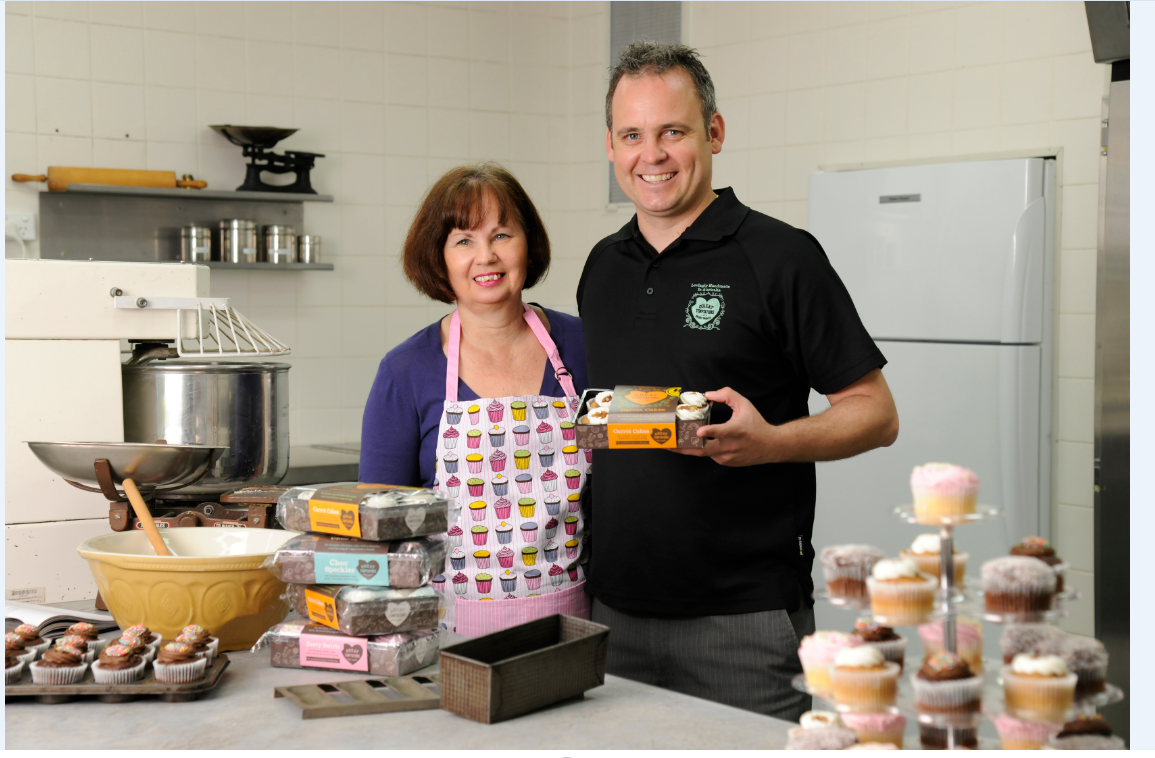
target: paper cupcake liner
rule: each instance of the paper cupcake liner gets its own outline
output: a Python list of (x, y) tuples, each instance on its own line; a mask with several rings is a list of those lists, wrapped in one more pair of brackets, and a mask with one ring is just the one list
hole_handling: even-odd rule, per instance
[(34, 646), (28, 645), (25, 649), (34, 653), (38, 657), (42, 655), (54, 642), (50, 640), (46, 640), (43, 642)]
[(872, 613), (879, 622), (889, 626), (917, 624), (925, 620), (933, 610), (936, 596), (937, 581), (934, 577), (922, 576), (919, 581), (880, 581), (871, 577), (867, 578), (868, 591), (870, 595)]
[(903, 745), (903, 738), (907, 719), (902, 714), (890, 713), (843, 713), (839, 715), (843, 722), (857, 733), (860, 743), (873, 742), (890, 743), (901, 749)]
[[(914, 562), (922, 573), (941, 578), (941, 568), (942, 560), (940, 554), (920, 554), (904, 550), (900, 552), (900, 557), (908, 558)], [(961, 585), (965, 577), (965, 570), (970, 554), (957, 552), (953, 554), (954, 570), (954, 582), (956, 586)]]
[(1017, 585), (995, 586), (995, 582), (984, 582), (983, 586), (985, 607), (988, 612), (1005, 613), (1041, 613), (1051, 609), (1054, 592), (1038, 587), (1023, 585)]
[(978, 712), (981, 707), (981, 699), (984, 680), (982, 676), (974, 676), (962, 679), (943, 681), (929, 681), (914, 674), (909, 678), (915, 694), (916, 709), (936, 713), (969, 713)]
[(25, 653), (15, 656), (18, 660), (27, 665), (36, 660), (37, 656), (35, 649), (27, 649)]
[(1107, 669), (1107, 664), (1105, 663), (1099, 666), (1071, 671), (1077, 676), (1076, 693), (1086, 695), (1095, 694), (1104, 691), (1106, 683)]
[(881, 709), (894, 705), (897, 691), (898, 665), (888, 661), (881, 669), (865, 669), (830, 666), (831, 691), (836, 704), (859, 710)]
[(123, 684), (134, 683), (140, 679), (147, 664), (143, 659), (139, 664), (130, 668), (116, 670), (103, 668), (100, 661), (93, 663), (92, 668), (95, 681), (100, 684)]
[(911, 485), (914, 502), (915, 515), (944, 516), (962, 515), (975, 512), (979, 489), (978, 485), (963, 485), (955, 487), (936, 487), (932, 489), (925, 489)]
[(867, 594), (865, 582), (873, 566), (830, 566), (822, 565), (828, 591), (832, 596), (839, 597), (865, 598)]
[(906, 638), (900, 638), (896, 640), (878, 641), (864, 641), (862, 645), (873, 647), (881, 653), (886, 661), (892, 662), (898, 664), (900, 668), (900, 673), (904, 665), (906, 642)]
[(1013, 717), (1027, 721), (1046, 722), (1062, 722), (1066, 720), (1066, 712), (1072, 707), (1077, 676), (1072, 673), (1061, 677), (1039, 676), (1024, 676), (1013, 673), (1011, 666), (1004, 666), (1001, 671), (1003, 681), (1006, 712)]
[[(948, 728), (930, 725), (919, 723), (920, 742), (922, 749), (946, 749), (948, 741)], [(978, 749), (977, 727), (953, 727), (955, 746)]]
[(5, 669), (6, 675), (6, 685), (17, 683), (21, 678), (24, 666), (25, 665), (23, 661), (18, 661), (16, 665)]
[(88, 667), (88, 663), (67, 667), (43, 667), (40, 661), (35, 661), (29, 667), (34, 684), (62, 685), (75, 684), (81, 681)]
[(180, 663), (164, 663), (156, 661), (152, 664), (156, 679), (159, 683), (178, 684), (192, 683), (201, 680), (204, 676), (208, 662), (206, 658), (199, 658)]
[(1049, 740), (1051, 736), (1059, 732), (1062, 728), (1062, 723), (1038, 723), (1017, 719), (1003, 712), (993, 722), (999, 736), (1001, 750), (1037, 750)]
[(1074, 735), (1062, 738), (1052, 737), (1047, 743), (1047, 747), (1054, 750), (1087, 750), (1091, 749), (1102, 750), (1126, 750), (1125, 741), (1116, 736), (1092, 735)]

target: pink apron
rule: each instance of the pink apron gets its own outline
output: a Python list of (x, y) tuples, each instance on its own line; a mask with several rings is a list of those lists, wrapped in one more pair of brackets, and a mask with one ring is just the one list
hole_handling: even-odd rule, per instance
[(457, 398), (461, 329), (457, 311), (451, 317), (446, 380), (445, 410), (439, 426), (437, 473), (441, 488), (450, 494), (449, 551), (444, 582), (436, 584), (452, 602), (444, 620), (448, 628), (470, 638), (557, 613), (589, 618), (591, 604), (583, 588), (584, 576), (579, 560), (582, 556), (585, 521), (580, 497), (589, 472), (589, 451), (576, 449), (573, 424), (578, 397), (556, 347), (535, 311), (527, 305), (523, 316), (547, 354), (567, 398), (524, 396), (480, 399), (460, 405)]

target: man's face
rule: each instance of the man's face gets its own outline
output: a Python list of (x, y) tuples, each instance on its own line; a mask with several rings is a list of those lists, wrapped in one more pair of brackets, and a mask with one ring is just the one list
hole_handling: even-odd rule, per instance
[(674, 218), (697, 209), (711, 191), (712, 155), (721, 151), (725, 127), (721, 115), (715, 114), (708, 126), (703, 123), (701, 107), (690, 75), (682, 69), (673, 69), (662, 75), (646, 74), (639, 77), (622, 77), (612, 98), (612, 128), (607, 131), (607, 152), (619, 185), (641, 214), (656, 218)]

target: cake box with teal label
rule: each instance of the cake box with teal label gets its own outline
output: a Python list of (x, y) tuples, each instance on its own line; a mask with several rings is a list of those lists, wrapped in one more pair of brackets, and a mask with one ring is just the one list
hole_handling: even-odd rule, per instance
[(326, 541), (325, 551), (318, 550), (314, 554), (315, 583), (320, 584), (361, 585), (389, 586), (388, 547), (371, 543)]

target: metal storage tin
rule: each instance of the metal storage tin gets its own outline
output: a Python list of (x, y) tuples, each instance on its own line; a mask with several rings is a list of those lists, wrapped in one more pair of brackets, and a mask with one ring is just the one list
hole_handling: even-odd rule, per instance
[(220, 260), (233, 263), (251, 263), (258, 261), (257, 223), (249, 219), (227, 219), (220, 222)]
[(302, 263), (320, 263), (322, 237), (318, 235), (300, 235), (298, 238), (298, 251), (297, 262)]
[(297, 240), (295, 227), (287, 225), (268, 225), (263, 228), (263, 240), (264, 244), (262, 259), (273, 264), (282, 264), (296, 262), (297, 252)]
[(211, 258), (211, 228), (190, 224), (181, 228), (181, 262), (208, 262)]

